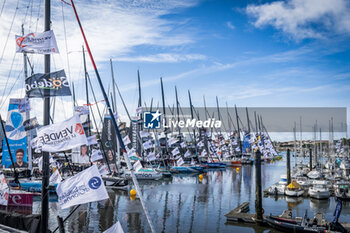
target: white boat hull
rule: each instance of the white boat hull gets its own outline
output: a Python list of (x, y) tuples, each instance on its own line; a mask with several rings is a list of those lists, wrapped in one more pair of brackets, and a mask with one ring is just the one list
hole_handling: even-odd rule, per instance
[(322, 199), (328, 199), (330, 196), (330, 192), (328, 190), (318, 191), (313, 189), (309, 189), (309, 195), (311, 198)]

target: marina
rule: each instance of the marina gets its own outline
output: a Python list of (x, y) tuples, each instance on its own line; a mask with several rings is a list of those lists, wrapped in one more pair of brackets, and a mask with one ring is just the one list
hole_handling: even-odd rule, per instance
[[(0, 232), (59, 233), (99, 232), (103, 233), (148, 232), (243, 232), (350, 233), (350, 167), (348, 129), (347, 59), (342, 58), (334, 51), (350, 51), (346, 42), (342, 46), (324, 42), (330, 29), (320, 30), (330, 24), (342, 24), (333, 27), (345, 31), (350, 21), (343, 16), (350, 5), (340, 0), (334, 3), (333, 10), (321, 4), (323, 10), (303, 19), (298, 18), (313, 11), (309, 0), (304, 4), (296, 0), (244, 3), (201, 1), (127, 1), (37, 0), (10, 2), (3, 0), (0, 4), (0, 50), (0, 106)], [(292, 44), (277, 40), (273, 31), (263, 29), (267, 24), (287, 35)], [(204, 9), (208, 13), (216, 7), (214, 21), (225, 27), (223, 31), (200, 13)], [(272, 46), (258, 45), (251, 41), (251, 32)], [(223, 13), (230, 8), (236, 20), (222, 21)], [(325, 53), (311, 39), (334, 47)], [(208, 38), (199, 40), (204, 31), (202, 21), (209, 25)], [(347, 42), (348, 35), (335, 30), (332, 35)], [(234, 36), (245, 34), (246, 38), (232, 44)], [(343, 89), (336, 88), (330, 80), (341, 83)], [(297, 18), (295, 25), (281, 26)], [(332, 93), (330, 98), (322, 90), (326, 88)], [(229, 50), (237, 52), (233, 61)], [(193, 82), (191, 74), (202, 80)], [(193, 29), (192, 25), (198, 25), (203, 31)], [(313, 96), (313, 92), (322, 93), (322, 97)], [(326, 67), (323, 59), (333, 64)], [(221, 59), (227, 60), (231, 63), (221, 64)], [(219, 49), (222, 55), (212, 56)], [(275, 54), (270, 54), (274, 49), (281, 50)], [(263, 49), (266, 55), (258, 57)], [(335, 63), (344, 68), (335, 69)], [(236, 27), (233, 22), (240, 24), (242, 28)], [(261, 34), (254, 30), (265, 30)]]

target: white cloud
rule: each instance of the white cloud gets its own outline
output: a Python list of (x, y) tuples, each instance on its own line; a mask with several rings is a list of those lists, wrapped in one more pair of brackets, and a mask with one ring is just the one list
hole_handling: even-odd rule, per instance
[(233, 29), (235, 29), (235, 26), (231, 23), (233, 22), (228, 21), (226, 24), (228, 28)]
[(350, 17), (349, 13), (350, 9), (349, 3), (345, 0), (289, 0), (287, 1), (277, 1), (260, 5), (249, 5), (246, 9), (247, 14), (255, 19), (253, 23), (255, 27), (261, 27), (270, 25), (297, 40), (308, 38), (320, 38), (324, 37), (330, 33), (343, 34), (350, 34)]
[(118, 61), (137, 62), (146, 62), (165, 63), (188, 62), (192, 61), (201, 60), (205, 60), (206, 56), (199, 54), (176, 54), (166, 53), (163, 53), (159, 54), (151, 55), (147, 56), (127, 57), (118, 57), (114, 60)]

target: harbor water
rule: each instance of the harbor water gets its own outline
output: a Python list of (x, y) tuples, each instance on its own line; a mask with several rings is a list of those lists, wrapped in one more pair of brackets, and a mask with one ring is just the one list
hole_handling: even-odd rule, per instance
[[(145, 202), (155, 228), (156, 232), (278, 232), (271, 229), (249, 225), (234, 225), (226, 223), (226, 214), (243, 202), (250, 202), (250, 212), (254, 213), (255, 189), (255, 167), (251, 165), (239, 167), (227, 167), (226, 169), (209, 171), (203, 175), (203, 181), (199, 181), (198, 175), (175, 175), (170, 179), (164, 179), (157, 181), (140, 181), (140, 186), (142, 190)], [(107, 190), (111, 199), (108, 200), (81, 205), (65, 223), (66, 232), (103, 232), (119, 220), (125, 232), (151, 232), (139, 199), (132, 199), (129, 195), (129, 191)], [(332, 220), (336, 202), (333, 197), (327, 200), (312, 200), (303, 197), (295, 198), (279, 196), (277, 197), (263, 197), (263, 206), (265, 214), (279, 215), (286, 209), (293, 209), (293, 216), (303, 216), (306, 209), (309, 217), (313, 217), (314, 213), (324, 213), (327, 220)], [(286, 173), (286, 162), (285, 155), (281, 161), (262, 165), (262, 186), (264, 190), (279, 180), (281, 175)], [(53, 196), (50, 205), (50, 217), (49, 224), (51, 231), (57, 227), (57, 216), (66, 217), (73, 208), (60, 210), (57, 201)], [(340, 222), (348, 222), (350, 218), (350, 205), (344, 203)], [(40, 213), (40, 201), (35, 201), (32, 212)]]

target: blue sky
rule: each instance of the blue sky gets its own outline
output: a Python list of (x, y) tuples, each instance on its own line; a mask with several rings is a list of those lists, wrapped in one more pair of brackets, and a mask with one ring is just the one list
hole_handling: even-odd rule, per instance
[[(349, 107), (350, 99), (350, 43), (348, 43), (350, 35), (350, 3), (345, 0), (300, 0), (278, 1), (150, 1), (81, 1), (75, 3), (102, 77), (106, 86), (110, 85), (110, 76), (109, 58), (113, 59), (116, 79), (131, 111), (135, 111), (137, 100), (137, 69), (140, 69), (143, 98), (148, 104), (153, 96), (155, 104), (160, 100), (160, 90), (159, 77), (163, 77), (167, 103), (172, 105), (175, 99), (174, 86), (178, 88), (180, 101), (184, 106), (188, 105), (187, 89), (191, 91), (194, 106), (203, 106), (203, 95), (206, 95), (207, 106), (215, 106), (215, 95), (223, 107), (226, 101), (229, 106), (296, 107)], [(81, 50), (82, 39), (71, 8), (58, 0), (52, 1), (53, 27), (61, 51), (61, 55), (55, 55), (53, 69), (65, 69), (76, 86), (79, 103), (83, 103), (84, 96), (81, 53), (75, 51)], [(3, 12), (0, 17), (0, 52), (5, 54), (0, 66), (0, 93), (13, 82), (14, 88), (11, 94), (19, 98), (23, 93), (23, 84), (14, 82), (21, 73), (20, 66), (21, 56), (16, 54), (17, 73), (12, 72), (9, 84), (5, 85), (14, 52), (14, 35), (21, 33), (20, 24), (24, 21), (26, 33), (34, 30), (39, 1), (35, 0), (29, 7), (32, 17), (23, 18), (29, 1), (19, 1), (19, 9), (12, 30), (10, 27), (17, 1), (6, 2)], [(35, 54), (32, 58), (38, 72), (42, 72), (41, 57)], [(61, 98), (56, 104), (65, 106), (71, 99)], [(65, 17), (67, 48), (63, 29), (62, 10)], [(8, 104), (2, 100), (1, 111), (4, 115)], [(40, 16), (38, 30), (43, 31), (43, 22)], [(9, 30), (11, 36), (5, 50), (5, 43)], [(63, 118), (72, 113), (67, 108)], [(41, 113), (39, 109), (35, 113), (40, 119)], [(90, 67), (90, 76), (95, 77)], [(68, 69), (67, 51), (70, 65)], [(5, 1), (0, 1), (0, 8)]]

